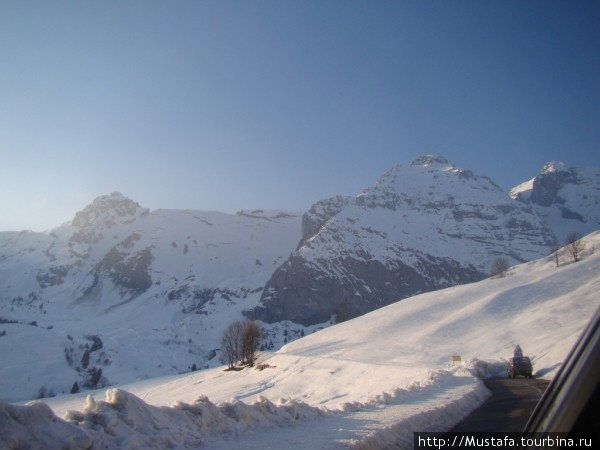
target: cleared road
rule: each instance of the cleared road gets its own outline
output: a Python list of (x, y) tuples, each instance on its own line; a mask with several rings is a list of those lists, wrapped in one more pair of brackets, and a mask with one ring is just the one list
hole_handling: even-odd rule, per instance
[(487, 401), (458, 424), (450, 431), (465, 432), (518, 432), (522, 431), (526, 424), (528, 419), (547, 386), (550, 380), (519, 378), (515, 379), (501, 378), (492, 379), (484, 380), (486, 387), (492, 391), (492, 395)]

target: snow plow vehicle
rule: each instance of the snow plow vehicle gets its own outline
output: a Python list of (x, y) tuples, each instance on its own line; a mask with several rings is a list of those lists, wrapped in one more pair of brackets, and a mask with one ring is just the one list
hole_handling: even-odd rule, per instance
[(525, 356), (516, 356), (509, 359), (507, 370), (509, 378), (515, 378), (518, 376), (523, 376), (527, 378), (532, 378), (532, 365), (529, 357)]

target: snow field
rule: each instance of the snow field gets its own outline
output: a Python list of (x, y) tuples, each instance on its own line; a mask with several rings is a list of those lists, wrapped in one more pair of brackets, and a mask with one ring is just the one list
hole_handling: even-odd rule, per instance
[[(575, 264), (564, 259), (557, 269), (550, 257), (511, 268), (507, 276), (415, 296), (292, 342), (274, 354), (261, 354), (262, 361), (270, 366), (261, 371), (247, 368), (239, 372), (227, 372), (217, 368), (185, 375), (138, 382), (107, 391), (106, 401), (88, 399), (82, 411), (67, 412), (83, 399), (66, 395), (47, 400), (51, 409), (69, 422), (55, 418), (47, 407), (37, 404), (19, 407), (0, 403), (0, 435), (9, 450), (13, 442), (59, 449), (57, 442), (70, 442), (71, 448), (86, 448), (76, 442), (103, 442), (109, 448), (161, 448), (165, 446), (216, 449), (251, 448), (412, 448), (412, 432), (449, 429), (489, 395), (477, 377), (504, 374), (504, 362), (518, 343), (531, 358), (536, 376), (549, 378), (556, 372), (586, 323), (600, 305), (600, 275), (600, 231), (586, 237), (586, 250), (582, 260)], [(451, 356), (460, 355), (464, 364), (450, 366)]]

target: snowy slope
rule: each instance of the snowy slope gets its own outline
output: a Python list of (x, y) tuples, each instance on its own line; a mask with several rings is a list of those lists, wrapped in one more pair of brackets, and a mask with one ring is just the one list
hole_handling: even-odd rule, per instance
[(269, 322), (287, 319), (307, 325), (322, 322), (332, 315), (354, 317), (404, 297), (484, 278), (495, 258), (504, 257), (513, 263), (528, 261), (546, 254), (553, 237), (551, 231), (529, 206), (512, 200), (491, 180), (455, 166), (441, 156), (420, 156), (408, 166), (396, 166), (387, 171), (375, 184), (354, 198), (337, 197), (319, 202), (303, 216), (303, 241), (297, 250), (271, 277), (261, 297), (261, 306), (247, 314)]
[[(472, 375), (502, 373), (505, 361), (518, 343), (531, 358), (536, 376), (549, 378), (555, 373), (587, 321), (599, 307), (600, 271), (600, 232), (585, 238), (586, 249), (582, 260), (574, 264), (564, 257), (558, 269), (550, 257), (512, 267), (507, 276), (415, 296), (295, 341), (273, 354), (262, 354), (261, 359), (270, 366), (264, 370), (246, 369), (240, 372), (225, 372), (220, 368), (123, 386), (128, 391), (108, 390), (105, 402), (100, 402), (103, 392), (97, 392), (98, 399), (84, 401), (84, 395), (59, 397), (47, 400), (54, 412), (67, 418), (68, 424), (54, 419), (50, 411), (41, 406), (20, 407), (0, 404), (6, 415), (0, 431), (10, 430), (14, 442), (64, 442), (69, 435), (87, 444), (95, 440), (111, 448), (124, 444), (161, 448), (167, 440), (178, 449), (185, 446), (212, 449), (239, 448), (242, 439), (245, 448), (367, 448), (396, 445), (400, 448), (411, 448), (413, 431), (448, 429), (487, 397), (481, 383)], [(452, 355), (460, 355), (464, 362), (460, 367), (449, 364)], [(67, 413), (70, 408), (81, 411)]]
[(564, 242), (566, 235), (574, 231), (584, 235), (600, 228), (600, 167), (584, 167), (574, 168), (560, 162), (548, 162), (542, 169), (539, 175), (513, 188), (510, 192), (511, 197), (525, 204), (531, 205), (539, 215), (545, 219), (555, 234), (559, 242)]
[[(82, 386), (90, 381), (88, 370), (94, 367), (102, 370), (101, 385), (188, 371), (194, 364), (198, 367), (219, 364), (214, 356), (224, 325), (242, 318), (241, 310), (257, 304), (261, 290), (273, 271), (295, 248), (300, 238), (300, 215), (281, 211), (241, 211), (236, 214), (182, 210), (159, 210), (151, 212), (118, 193), (99, 197), (77, 214), (71, 222), (45, 233), (0, 233), (0, 320), (18, 321), (20, 325), (7, 325), (7, 335), (1, 340), (3, 360), (0, 370), (0, 399), (32, 399), (44, 387), (48, 393), (69, 392), (74, 382)], [(89, 368), (82, 367), (85, 351), (91, 349)]]

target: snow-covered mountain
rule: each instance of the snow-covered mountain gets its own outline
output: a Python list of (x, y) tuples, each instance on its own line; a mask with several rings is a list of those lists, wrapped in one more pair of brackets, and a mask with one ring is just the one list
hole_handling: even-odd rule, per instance
[(549, 162), (543, 166), (540, 174), (529, 180), (513, 188), (510, 192), (511, 197), (525, 204), (531, 205), (537, 213), (547, 222), (554, 232), (559, 243), (564, 241), (567, 234), (574, 231), (584, 235), (600, 228), (600, 167), (584, 167), (576, 168), (570, 167), (560, 162)]
[(598, 226), (598, 175), (583, 169), (558, 170), (556, 163), (545, 172), (563, 173), (560, 186), (544, 180), (545, 192), (555, 196), (549, 206), (541, 206), (534, 180), (528, 196), (523, 185), (512, 200), (489, 179), (452, 165), (442, 157), (420, 156), (409, 166), (393, 166), (371, 187), (354, 197), (337, 196), (317, 202), (304, 215), (280, 210), (249, 210), (231, 214), (185, 210), (159, 210), (151, 212), (119, 193), (101, 196), (75, 215), (74, 220), (47, 232), (0, 232), (0, 323), (11, 323), (6, 336), (0, 336), (0, 399), (19, 399), (68, 391), (76, 381), (81, 388), (178, 373), (219, 364), (216, 354), (224, 327), (245, 315), (267, 321), (265, 345), (274, 348), (328, 324), (332, 315), (342, 321), (414, 294), (482, 279), (495, 258), (505, 257), (514, 264), (547, 254), (557, 225), (549, 211), (570, 211), (565, 222), (585, 226), (574, 230), (582, 233)]
[[(223, 367), (182, 375), (136, 382), (113, 389), (57, 397), (27, 406), (0, 404), (0, 448), (61, 448), (67, 441), (72, 448), (200, 448), (208, 450), (291, 448), (300, 450), (331, 449), (412, 448), (414, 431), (446, 431), (486, 399), (488, 393), (478, 377), (506, 375), (506, 362), (518, 343), (532, 361), (536, 378), (552, 378), (581, 332), (600, 305), (600, 232), (585, 237), (585, 251), (580, 262), (563, 259), (557, 268), (552, 256), (513, 267), (507, 276), (415, 296), (293, 342), (278, 351), (259, 355), (262, 370), (223, 371)], [(461, 356), (462, 364), (451, 363), (453, 354)], [(8, 334), (17, 325), (7, 325)]]
[[(215, 355), (222, 330), (229, 322), (242, 319), (241, 310), (256, 305), (264, 285), (276, 267), (294, 250), (300, 237), (301, 214), (282, 211), (241, 211), (236, 214), (182, 210), (159, 210), (151, 212), (118, 193), (98, 197), (71, 221), (48, 232), (0, 232), (0, 322), (18, 321), (18, 340), (3, 336), (0, 345), (13, 345), (4, 355), (0, 374), (0, 398), (31, 398), (43, 388), (55, 392), (68, 391), (76, 380), (79, 385), (93, 384), (91, 368), (102, 369), (100, 384), (188, 371), (191, 366), (204, 367)], [(216, 357), (210, 364), (219, 364)]]
[(479, 280), (487, 274), (493, 260), (503, 256), (513, 263), (535, 259), (546, 254), (553, 239), (552, 231), (530, 206), (510, 199), (492, 180), (455, 166), (441, 156), (419, 156), (408, 166), (396, 166), (387, 171), (375, 184), (355, 197), (335, 197), (317, 202), (303, 217), (303, 238), (296, 251), (276, 270), (263, 291), (260, 306), (246, 313), (250, 316), (272, 322), (286, 319), (307, 325), (326, 321), (333, 314), (344, 319), (362, 314), (400, 299), (419, 293)]

